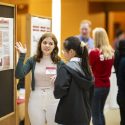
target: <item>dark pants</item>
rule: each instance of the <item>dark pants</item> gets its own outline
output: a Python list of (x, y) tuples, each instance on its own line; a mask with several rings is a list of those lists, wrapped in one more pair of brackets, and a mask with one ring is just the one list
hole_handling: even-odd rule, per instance
[(19, 125), (24, 125), (24, 120), (23, 120), (21, 121), (20, 121)]
[[(75, 124), (78, 125), (86, 125), (84, 124)], [(60, 125), (67, 125), (65, 124), (57, 124)], [(72, 125), (71, 123), (70, 125)], [(74, 124), (73, 123), (73, 125), (74, 125)]]
[(121, 119), (120, 125), (125, 125), (125, 97), (123, 98), (122, 98), (118, 96), (117, 97), (117, 101), (120, 109), (120, 113)]
[(94, 94), (92, 104), (92, 119), (93, 125), (105, 125), (105, 119), (103, 111), (104, 110), (105, 102), (107, 98), (109, 92), (109, 88), (95, 88), (94, 90)]

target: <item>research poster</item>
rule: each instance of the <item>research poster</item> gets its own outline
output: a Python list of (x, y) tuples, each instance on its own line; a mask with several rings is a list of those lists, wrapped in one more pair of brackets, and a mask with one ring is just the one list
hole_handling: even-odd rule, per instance
[(51, 20), (52, 19), (39, 17), (31, 16), (31, 56), (33, 56), (36, 52), (38, 42), (41, 36), (46, 32), (50, 32), (51, 30)]
[(13, 20), (12, 18), (8, 18), (0, 17), (0, 71), (2, 70), (13, 69), (13, 39), (14, 41), (13, 36)]

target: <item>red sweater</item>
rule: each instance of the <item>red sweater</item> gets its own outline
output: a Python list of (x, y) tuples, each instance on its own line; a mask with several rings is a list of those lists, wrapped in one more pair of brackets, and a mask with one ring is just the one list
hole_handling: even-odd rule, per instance
[(105, 60), (104, 59), (102, 53), (98, 50), (100, 49), (94, 49), (90, 51), (89, 58), (90, 63), (95, 79), (95, 87), (99, 88), (100, 87), (110, 87), (110, 82), (109, 78), (111, 74), (111, 70), (114, 60), (114, 58)]

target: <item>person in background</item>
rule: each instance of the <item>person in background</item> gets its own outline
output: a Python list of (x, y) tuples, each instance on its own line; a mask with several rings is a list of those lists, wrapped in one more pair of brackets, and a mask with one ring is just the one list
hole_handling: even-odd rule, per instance
[(89, 66), (88, 59), (88, 50), (85, 43), (80, 41), (77, 37), (70, 36), (72, 37), (68, 37), (64, 42), (64, 48), (63, 53), (68, 62), (67, 63), (66, 65), (61, 66), (57, 73), (57, 77), (55, 81), (55, 85), (54, 94), (55, 98), (60, 99), (57, 110), (55, 118), (55, 120), (58, 124), (65, 125), (88, 125), (90, 124), (91, 114), (91, 103), (92, 91), (94, 87), (92, 74)]
[(120, 113), (121, 119), (120, 125), (125, 125), (125, 75), (124, 77), (125, 73), (125, 39), (123, 39), (119, 41), (119, 46), (116, 52), (115, 53), (115, 61), (114, 61), (115, 63), (114, 68), (115, 66), (117, 81), (118, 88), (117, 101), (120, 109)]
[(89, 59), (90, 63), (95, 79), (95, 84), (93, 100), (92, 107), (92, 119), (93, 125), (105, 125), (105, 119), (104, 114), (103, 112), (106, 100), (109, 93), (110, 87), (110, 82), (109, 78), (111, 74), (111, 70), (113, 65), (114, 59), (114, 51), (110, 45), (109, 42), (108, 36), (104, 28), (102, 28), (98, 27), (100, 28), (95, 28), (93, 31), (93, 37), (95, 45), (95, 47), (94, 49), (90, 51), (89, 55)]
[(83, 20), (80, 24), (80, 35), (76, 36), (81, 40), (79, 41), (85, 41), (83, 42), (87, 43), (88, 50), (89, 49), (93, 49), (94, 47), (94, 42), (92, 38), (90, 37), (91, 29), (91, 24), (92, 26), (91, 21), (87, 20)]
[(58, 100), (54, 98), (53, 92), (54, 86), (54, 80), (56, 76), (56, 73), (60, 66), (64, 64), (63, 63), (58, 55), (58, 49), (57, 44), (58, 42), (54, 34), (50, 33), (46, 33), (42, 35), (38, 43), (38, 45), (36, 55), (35, 55), (27, 60), (25, 64), (24, 63), (25, 56), (27, 51), (26, 47), (23, 47), (21, 43), (19, 42), (16, 43), (16, 49), (19, 51), (20, 57), (19, 57), (15, 72), (16, 78), (20, 79), (24, 78), (31, 70), (32, 75), (32, 79), (31, 84), (32, 92), (31, 90), (28, 106), (28, 112), (31, 124), (32, 125), (46, 125), (46, 121), (47, 123), (47, 125), (56, 125), (56, 123), (54, 121), (56, 109), (58, 104)]
[(114, 41), (114, 49), (117, 50), (119, 46), (119, 42), (121, 39), (125, 39), (125, 32), (121, 30), (118, 30), (116, 33), (116, 37)]

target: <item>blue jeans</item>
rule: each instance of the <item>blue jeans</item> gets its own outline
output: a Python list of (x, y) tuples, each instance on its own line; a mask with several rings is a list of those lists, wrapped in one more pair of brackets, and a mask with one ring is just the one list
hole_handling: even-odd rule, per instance
[(94, 91), (94, 93), (92, 105), (92, 119), (93, 125), (105, 125), (105, 119), (103, 111), (104, 110), (105, 102), (109, 93), (109, 88), (95, 88)]
[[(60, 125), (66, 125), (64, 124), (57, 124)], [(84, 123), (83, 125), (85, 125)], [(80, 123), (80, 125), (81, 125), (81, 124)]]
[[(64, 124), (57, 124), (60, 125), (66, 125)], [(84, 123), (83, 125), (85, 125)], [(78, 125), (78, 124), (77, 123), (77, 125)], [(81, 125), (81, 124), (80, 123), (80, 125)]]

